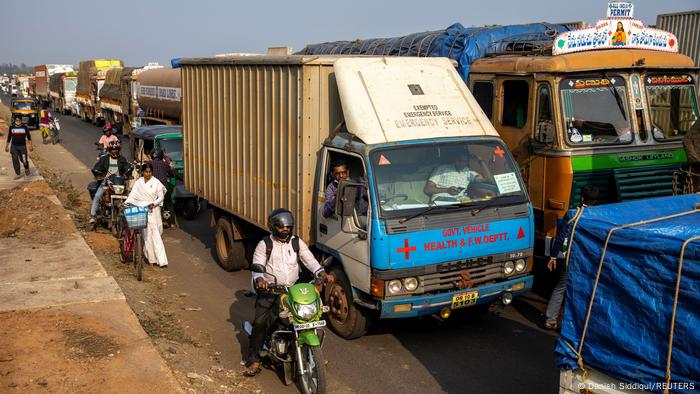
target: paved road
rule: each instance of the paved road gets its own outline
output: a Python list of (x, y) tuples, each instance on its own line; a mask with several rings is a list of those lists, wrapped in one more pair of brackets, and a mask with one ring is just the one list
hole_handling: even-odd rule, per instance
[[(506, 307), (492, 307), (491, 312), (480, 318), (440, 322), (433, 318), (391, 321), (382, 323), (367, 336), (353, 341), (346, 341), (332, 334), (324, 346), (332, 392), (425, 392), (496, 393), (500, 392), (551, 393), (558, 391), (558, 370), (554, 367), (552, 353), (556, 337), (538, 328), (544, 303), (538, 296), (529, 295)], [(165, 237), (170, 263), (168, 270), (173, 276), (167, 284), (173, 293), (186, 292), (191, 294), (191, 302), (202, 308), (202, 312), (186, 314), (191, 329), (206, 332), (211, 336), (212, 347), (222, 353), (222, 362), (228, 368), (237, 369), (241, 358), (241, 343), (248, 343), (241, 331), (243, 320), (252, 318), (252, 300), (243, 295), (251, 280), (248, 272), (227, 273), (218, 267), (213, 256), (213, 239), (209, 223), (209, 211), (204, 209), (194, 221), (180, 220), (181, 229), (165, 231)], [(93, 144), (101, 134), (100, 129), (72, 117), (61, 116), (63, 145), (87, 166), (92, 166), (96, 156)], [(266, 392), (295, 392), (294, 387), (285, 387), (272, 372), (266, 371), (258, 378)]]

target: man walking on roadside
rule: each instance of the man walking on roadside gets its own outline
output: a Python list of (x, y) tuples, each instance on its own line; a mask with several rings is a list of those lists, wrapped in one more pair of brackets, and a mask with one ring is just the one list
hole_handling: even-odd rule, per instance
[(10, 127), (5, 147), (5, 151), (11, 153), (13, 166), (16, 175), (13, 180), (17, 180), (21, 178), (21, 170), (20, 163), (22, 163), (24, 167), (26, 176), (30, 175), (27, 147), (31, 153), (33, 150), (30, 131), (21, 122), (21, 117), (15, 117), (13, 125)]

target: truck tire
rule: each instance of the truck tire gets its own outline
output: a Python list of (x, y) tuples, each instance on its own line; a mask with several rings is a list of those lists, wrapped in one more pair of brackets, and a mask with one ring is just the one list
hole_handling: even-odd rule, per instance
[(327, 319), (331, 327), (337, 334), (345, 339), (353, 339), (361, 337), (366, 333), (369, 323), (366, 311), (354, 303), (352, 293), (352, 289), (348, 279), (343, 270), (339, 265), (335, 265), (329, 270), (335, 279), (334, 283), (326, 286), (324, 294), (324, 304), (330, 307)]
[(233, 230), (230, 221), (226, 217), (222, 217), (217, 220), (215, 234), (215, 246), (218, 264), (226, 271), (237, 271), (247, 267), (247, 261), (245, 257), (245, 249), (242, 241), (235, 241), (233, 235)]

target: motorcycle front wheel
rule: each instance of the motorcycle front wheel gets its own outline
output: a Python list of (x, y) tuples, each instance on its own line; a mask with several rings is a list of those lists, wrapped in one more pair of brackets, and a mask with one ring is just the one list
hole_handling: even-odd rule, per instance
[[(299, 375), (302, 391), (306, 394), (321, 394), (326, 392), (325, 360), (324, 359), (322, 350), (320, 346), (305, 346), (300, 347), (301, 357), (301, 364), (299, 367)], [(303, 375), (300, 371), (304, 371)]]

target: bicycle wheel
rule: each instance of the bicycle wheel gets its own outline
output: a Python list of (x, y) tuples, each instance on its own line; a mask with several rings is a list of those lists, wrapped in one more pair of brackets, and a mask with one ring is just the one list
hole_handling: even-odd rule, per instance
[(134, 232), (130, 231), (128, 227), (124, 226), (122, 229), (122, 233), (120, 243), (120, 256), (122, 263), (127, 263), (130, 257), (132, 257), (133, 244), (134, 240)]
[(134, 264), (136, 273), (136, 277), (138, 281), (142, 281), (143, 262), (142, 237), (139, 230), (135, 231), (133, 248)]

